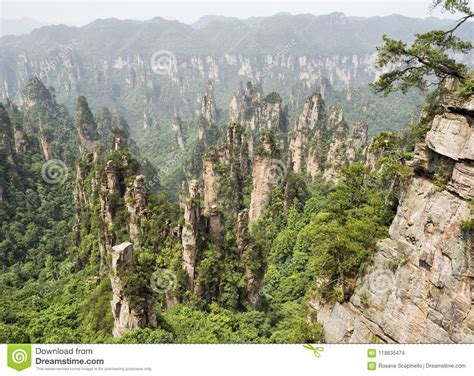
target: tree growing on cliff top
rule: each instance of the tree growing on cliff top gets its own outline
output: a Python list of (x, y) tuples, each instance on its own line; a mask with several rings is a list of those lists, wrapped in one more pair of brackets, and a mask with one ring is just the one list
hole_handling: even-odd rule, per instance
[(471, 94), (474, 89), (472, 74), (468, 69), (466, 65), (458, 62), (451, 56), (456, 53), (468, 53), (473, 47), (471, 41), (464, 41), (454, 34), (461, 26), (474, 17), (474, 13), (469, 6), (469, 0), (433, 0), (431, 9), (438, 8), (453, 14), (460, 11), (463, 15), (450, 30), (434, 30), (421, 34), (416, 34), (414, 42), (410, 45), (400, 40), (394, 40), (386, 35), (382, 36), (386, 44), (377, 48), (378, 53), (377, 62), (377, 67), (395, 67), (390, 71), (383, 74), (371, 85), (375, 92), (386, 94), (399, 89), (405, 92), (411, 88), (425, 89), (432, 85), (440, 85), (449, 77), (454, 77), (460, 81), (462, 90), (465, 94)]

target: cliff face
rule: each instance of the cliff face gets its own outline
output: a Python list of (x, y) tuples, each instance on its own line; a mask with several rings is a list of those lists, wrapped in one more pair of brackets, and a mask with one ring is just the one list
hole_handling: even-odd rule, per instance
[(181, 117), (177, 114), (175, 113), (173, 118), (172, 127), (172, 128), (176, 135), (176, 141), (181, 150), (185, 150), (185, 141), (183, 133), (183, 125)]
[(134, 328), (156, 328), (157, 324), (154, 312), (153, 301), (149, 300), (142, 301), (139, 305), (131, 303), (130, 297), (125, 294), (126, 283), (123, 278), (123, 273), (133, 265), (134, 255), (133, 245), (128, 241), (112, 247), (111, 259), (110, 278), (113, 296), (111, 303), (112, 313), (114, 320), (114, 327), (112, 333), (114, 337), (120, 337), (128, 331)]
[(127, 187), (124, 196), (125, 205), (129, 214), (128, 227), (129, 225), (129, 234), (134, 246), (138, 249), (140, 248), (140, 242), (138, 237), (138, 233), (141, 219), (144, 215), (146, 208), (146, 187), (145, 189), (146, 181), (144, 175), (139, 175), (135, 177), (134, 182)]
[(97, 129), (97, 125), (89, 108), (85, 97), (80, 96), (78, 100), (76, 116), (76, 127), (79, 135), (80, 147), (81, 153), (88, 152), (92, 152), (98, 144), (99, 134)]
[(248, 216), (250, 223), (254, 221), (260, 217), (264, 208), (268, 201), (272, 188), (284, 181), (286, 173), (286, 167), (279, 158), (279, 150), (269, 137), (264, 134), (261, 139), (260, 150), (256, 152), (252, 173), (252, 189), (250, 199), (250, 204)]
[(238, 123), (243, 125), (245, 129), (253, 131), (268, 128), (274, 128), (279, 129), (283, 120), (282, 115), (282, 110), (281, 99), (279, 95), (275, 93), (271, 93), (264, 98), (261, 87), (254, 85), (249, 81), (244, 88), (242, 86), (239, 91), (232, 97), (229, 110), (230, 120), (231, 123)]
[(264, 97), (261, 87), (254, 85), (249, 81), (244, 88), (240, 86), (240, 90), (231, 98), (229, 109), (229, 113), (230, 123), (237, 123), (242, 125), (247, 134), (247, 141), (250, 154), (253, 152), (256, 141), (254, 133), (266, 129), (272, 129), (279, 130), (283, 132), (287, 131), (287, 111), (283, 108), (281, 97), (276, 93), (271, 93)]
[[(447, 100), (447, 112), (435, 117), (424, 144), (417, 145), (413, 165), (416, 175), (404, 193), (389, 232), (391, 237), (380, 242), (371, 267), (357, 282), (357, 288), (348, 303), (331, 305), (315, 300), (309, 304), (317, 312), (317, 321), (323, 324), (327, 342), (356, 342), (447, 343), (456, 342), (465, 343), (474, 341), (473, 283), (474, 279), (473, 230), (462, 224), (472, 219), (474, 156), (473, 139), (474, 96), (467, 101), (451, 98)], [(440, 184), (435, 178), (438, 174), (452, 171), (445, 179), (445, 184)]]
[[(228, 127), (225, 141), (220, 145), (209, 150), (203, 159), (204, 205), (204, 214), (207, 215), (217, 209), (222, 212), (234, 208), (238, 208), (242, 207), (243, 181), (250, 169), (249, 155), (247, 141), (247, 135), (242, 126), (234, 123)], [(233, 185), (233, 190), (229, 192), (225, 191), (221, 186), (224, 181), (230, 181)]]
[(201, 114), (207, 121), (209, 125), (215, 124), (216, 118), (216, 106), (214, 96), (213, 87), (211, 82), (209, 82), (205, 93), (202, 99), (201, 106)]
[(27, 151), (28, 145), (27, 137), (23, 128), (21, 119), (22, 115), (19, 109), (16, 104), (7, 99), (5, 102), (5, 110), (8, 111), (12, 120), (11, 123), (13, 127), (13, 134), (15, 150), (16, 154), (21, 155), (25, 155)]
[(315, 93), (307, 99), (289, 137), (288, 157), (290, 166), (294, 172), (304, 172), (312, 178), (321, 173), (325, 179), (335, 181), (340, 178), (342, 169), (350, 163), (356, 161), (366, 146), (368, 129), (366, 124), (361, 122), (354, 125), (352, 138), (348, 134), (348, 126), (344, 119), (342, 111), (338, 108), (326, 106), (320, 93)]
[[(68, 164), (72, 163), (75, 156), (65, 152), (65, 144), (64, 140), (73, 141), (78, 137), (74, 134), (74, 128), (70, 122), (69, 115), (64, 107), (56, 102), (54, 88), (46, 88), (42, 81), (36, 77), (32, 77), (29, 81), (18, 100), (24, 112), (24, 119), (21, 121), (22, 127), (15, 127), (15, 147), (23, 154), (28, 146), (34, 150), (38, 147), (45, 160), (57, 159), (61, 159)], [(11, 104), (11, 110), (12, 114), (16, 112), (14, 104)]]
[(195, 271), (196, 261), (200, 245), (200, 231), (201, 219), (200, 196), (200, 189), (199, 182), (195, 180), (189, 181), (188, 189), (188, 193), (184, 198), (181, 205), (184, 209), (184, 225), (182, 231), (182, 241), (183, 251), (182, 255), (183, 259), (183, 265), (188, 275), (190, 283), (189, 289), (193, 290), (195, 275)]

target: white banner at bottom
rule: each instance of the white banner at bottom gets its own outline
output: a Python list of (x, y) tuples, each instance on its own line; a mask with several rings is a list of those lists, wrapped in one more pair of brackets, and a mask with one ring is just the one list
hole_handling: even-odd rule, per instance
[(103, 344), (99, 345), (39, 345), (12, 344), (0, 346), (0, 375), (42, 375), (47, 376), (121, 375), (147, 376), (164, 375), (204, 375), (208, 376), (249, 375), (320, 375), (326, 372), (331, 374), (364, 375), (470, 375), (474, 374), (474, 345), (372, 345), (368, 344), (334, 345), (319, 344), (303, 345), (124, 345)]

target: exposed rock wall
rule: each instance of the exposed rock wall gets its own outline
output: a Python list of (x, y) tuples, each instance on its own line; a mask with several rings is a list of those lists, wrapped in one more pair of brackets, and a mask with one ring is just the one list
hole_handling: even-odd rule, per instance
[(219, 182), (219, 177), (217, 171), (215, 171), (216, 163), (222, 159), (217, 156), (217, 160), (213, 160), (212, 156), (208, 156), (204, 158), (203, 167), (204, 197), (204, 204), (203, 211), (205, 215), (209, 215), (212, 210), (217, 209), (219, 202), (219, 194), (218, 196), (219, 188), (218, 186)]
[(200, 186), (198, 180), (193, 180), (189, 182), (188, 189), (188, 194), (183, 199), (181, 204), (184, 209), (184, 225), (182, 231), (183, 261), (183, 265), (188, 274), (190, 283), (190, 289), (193, 289), (195, 274), (196, 261), (200, 245), (200, 227), (201, 223), (200, 192)]
[(99, 136), (96, 123), (94, 119), (85, 97), (79, 97), (77, 105), (76, 114), (76, 127), (78, 132), (80, 144), (80, 149), (81, 153), (89, 152), (93, 152), (97, 146), (99, 142)]
[(325, 179), (335, 181), (341, 177), (341, 170), (350, 163), (360, 159), (363, 151), (366, 147), (368, 131), (366, 123), (359, 122), (354, 125), (352, 137), (349, 137), (349, 128), (343, 117), (342, 110), (334, 107), (327, 107), (320, 93), (313, 93), (306, 101), (289, 137), (288, 160), (291, 169), (295, 172), (303, 172), (313, 178), (320, 173)]
[[(472, 175), (474, 126), (474, 97), (467, 101), (463, 102), (448, 100), (447, 112), (434, 118), (431, 129), (427, 135), (425, 145), (417, 145), (413, 166), (417, 174), (403, 195), (389, 232), (390, 238), (380, 242), (372, 265), (358, 281), (356, 290), (348, 303), (333, 305), (314, 300), (309, 304), (317, 312), (317, 321), (323, 324), (327, 342), (375, 342), (426, 343), (474, 343), (474, 315), (473, 302), (474, 276), (473, 231), (462, 227), (464, 221), (473, 220), (473, 215), (469, 200), (474, 198)], [(455, 165), (446, 187), (438, 187), (429, 177), (444, 165), (438, 164), (440, 159), (449, 160)]]
[(133, 245), (129, 241), (112, 247), (111, 259), (110, 278), (113, 293), (112, 297), (111, 306), (114, 320), (113, 337), (120, 337), (128, 331), (134, 328), (157, 328), (157, 323), (154, 311), (153, 302), (149, 300), (142, 300), (139, 305), (131, 306), (130, 297), (125, 295), (125, 290), (126, 284), (121, 276), (125, 270), (133, 266), (134, 254)]
[(181, 150), (185, 150), (185, 142), (183, 132), (183, 125), (181, 117), (175, 113), (173, 118), (172, 127), (172, 128), (176, 135), (176, 139), (177, 143)]
[(201, 106), (201, 112), (202, 116), (206, 119), (209, 125), (215, 124), (216, 118), (216, 106), (214, 96), (212, 83), (209, 82), (205, 93), (202, 99)]
[(135, 177), (135, 181), (127, 188), (124, 197), (126, 206), (130, 216), (129, 219), (129, 233), (134, 246), (138, 249), (140, 248), (140, 242), (138, 237), (138, 233), (141, 219), (146, 209), (146, 200), (145, 175), (139, 175)]
[(229, 113), (230, 123), (237, 123), (242, 125), (247, 134), (247, 141), (250, 154), (254, 153), (253, 152), (256, 140), (254, 137), (256, 132), (266, 129), (273, 129), (285, 132), (287, 129), (288, 118), (287, 113), (287, 109), (282, 107), (282, 100), (278, 93), (271, 93), (264, 97), (261, 87), (257, 87), (248, 81), (244, 89), (242, 86), (239, 91), (233, 96), (230, 102)]
[[(203, 160), (204, 204), (203, 213), (208, 216), (211, 211), (221, 210), (222, 211), (227, 210), (231, 207), (237, 207), (238, 210), (243, 204), (242, 201), (242, 180), (246, 177), (249, 172), (250, 166), (246, 135), (242, 126), (234, 123), (227, 128), (227, 136), (223, 144), (208, 151)], [(235, 188), (230, 192), (223, 193), (220, 186), (222, 178), (229, 183)]]
[(252, 189), (250, 199), (250, 204), (248, 216), (249, 218), (249, 223), (251, 223), (260, 217), (264, 208), (268, 201), (272, 188), (279, 183), (285, 178), (281, 174), (284, 172), (280, 170), (282, 163), (279, 159), (279, 152), (266, 136), (264, 134), (261, 143), (262, 149), (255, 157), (252, 173)]
[(100, 215), (101, 219), (100, 224), (100, 238), (99, 242), (101, 254), (101, 270), (108, 271), (109, 267), (106, 257), (112, 253), (112, 247), (115, 242), (113, 235), (109, 230), (112, 226), (117, 208), (115, 202), (122, 194), (120, 190), (119, 179), (117, 167), (109, 160), (106, 164), (103, 178), (101, 179), (99, 199), (100, 203)]
[(203, 142), (206, 146), (208, 143), (208, 139), (213, 137), (214, 135), (210, 134), (210, 133), (217, 120), (216, 117), (216, 106), (213, 91), (213, 87), (211, 82), (209, 82), (206, 90), (201, 100), (201, 108), (199, 118), (197, 124), (197, 128), (198, 140)]

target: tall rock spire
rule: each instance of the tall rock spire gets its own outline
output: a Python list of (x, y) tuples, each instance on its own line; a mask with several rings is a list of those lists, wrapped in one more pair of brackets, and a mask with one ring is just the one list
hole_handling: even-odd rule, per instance
[(76, 110), (76, 126), (79, 136), (80, 145), (80, 149), (82, 153), (87, 152), (93, 152), (95, 148), (99, 143), (99, 134), (97, 129), (97, 125), (95, 121), (86, 99), (84, 96), (80, 96), (77, 103)]

